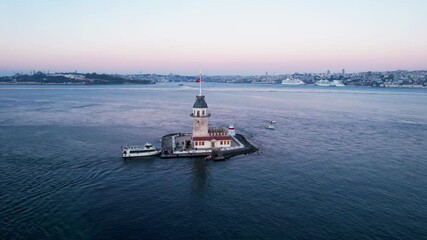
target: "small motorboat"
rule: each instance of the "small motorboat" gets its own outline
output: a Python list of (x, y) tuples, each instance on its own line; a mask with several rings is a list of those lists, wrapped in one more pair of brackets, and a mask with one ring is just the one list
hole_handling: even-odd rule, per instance
[(155, 148), (153, 147), (151, 143), (147, 143), (143, 146), (128, 146), (122, 147), (122, 154), (123, 158), (128, 159), (126, 158), (146, 157), (159, 155), (161, 153), (161, 149)]
[(220, 152), (213, 152), (212, 154), (205, 157), (205, 160), (222, 161), (226, 160), (226, 157)]
[(275, 120), (274, 120), (267, 121), (271, 124), (276, 124), (276, 121)]
[(275, 130), (275, 126), (273, 125), (266, 125), (265, 128), (271, 130)]

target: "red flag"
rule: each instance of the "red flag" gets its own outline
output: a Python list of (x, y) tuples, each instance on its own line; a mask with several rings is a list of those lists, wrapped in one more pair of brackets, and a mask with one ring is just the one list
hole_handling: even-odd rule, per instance
[(200, 78), (197, 78), (196, 81), (196, 83), (200, 83)]

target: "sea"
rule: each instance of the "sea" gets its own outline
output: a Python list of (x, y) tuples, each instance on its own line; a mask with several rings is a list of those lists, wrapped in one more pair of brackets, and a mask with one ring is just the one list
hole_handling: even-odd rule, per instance
[[(207, 161), (201, 158), (162, 159), (155, 157), (144, 159), (122, 160), (121, 145), (142, 145), (149, 142), (158, 147), (162, 136), (171, 133), (192, 131), (192, 106), (199, 91), (197, 83), (186, 83), (180, 87), (176, 82), (151, 85), (0, 85), (0, 239), (252, 239), (427, 239), (427, 89), (401, 89), (358, 87), (285, 86), (281, 85), (203, 83), (203, 90), (211, 115), (209, 125), (227, 127), (231, 124), (260, 150), (255, 154), (237, 156), (222, 162)], [(276, 121), (275, 130), (265, 129), (266, 121)]]

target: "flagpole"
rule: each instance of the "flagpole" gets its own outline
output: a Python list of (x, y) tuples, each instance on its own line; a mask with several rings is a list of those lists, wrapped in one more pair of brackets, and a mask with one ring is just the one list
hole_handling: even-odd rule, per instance
[(200, 68), (200, 73), (199, 80), (200, 78), (199, 87), (199, 96), (202, 96), (201, 88), (202, 80), (202, 71)]

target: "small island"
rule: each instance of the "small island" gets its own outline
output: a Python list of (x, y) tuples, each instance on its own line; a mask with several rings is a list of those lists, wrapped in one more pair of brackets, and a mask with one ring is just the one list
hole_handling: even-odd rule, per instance
[(245, 139), (244, 135), (236, 134), (234, 126), (230, 125), (227, 129), (223, 127), (209, 127), (208, 121), (211, 116), (208, 110), (208, 106), (205, 100), (205, 96), (202, 95), (201, 82), (202, 75), (200, 75), (196, 82), (199, 84), (199, 95), (196, 96), (196, 100), (192, 108), (191, 116), (193, 123), (192, 133), (174, 133), (166, 135), (162, 137), (162, 144), (161, 157), (164, 158), (191, 157), (206, 157), (207, 160), (224, 160), (236, 155), (253, 153), (259, 150)]
[(237, 155), (255, 153), (258, 149), (249, 142), (243, 135), (235, 133), (235, 129), (233, 125), (230, 125), (228, 129), (221, 127), (208, 127), (208, 120), (211, 115), (208, 111), (208, 106), (203, 95), (199, 94), (196, 98), (190, 117), (193, 119), (193, 129), (192, 133), (174, 133), (166, 135), (162, 137), (162, 148), (161, 157), (164, 158), (191, 157), (207, 157), (207, 159), (218, 160), (224, 160)]

